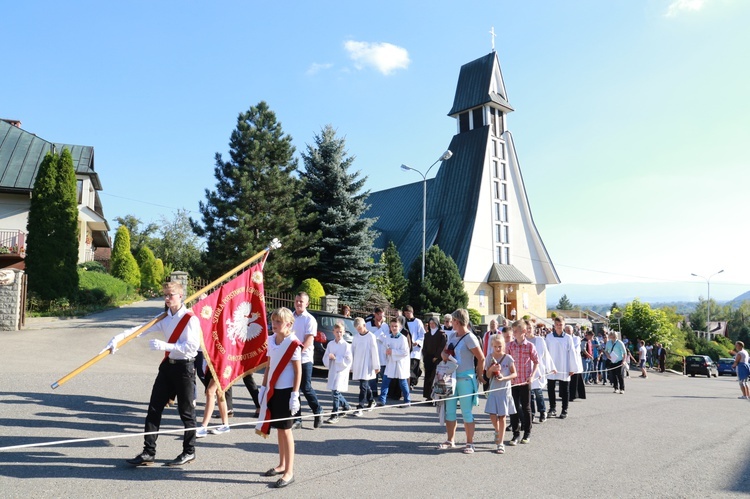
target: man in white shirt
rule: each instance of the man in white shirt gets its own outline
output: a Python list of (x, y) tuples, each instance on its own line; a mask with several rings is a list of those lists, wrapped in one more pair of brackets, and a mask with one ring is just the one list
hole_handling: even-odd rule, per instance
[(555, 390), (557, 382), (559, 384), (559, 394), (562, 401), (562, 411), (559, 418), (564, 420), (567, 416), (567, 411), (569, 403), (569, 384), (571, 376), (576, 372), (576, 355), (580, 360), (580, 353), (574, 350), (572, 337), (564, 333), (563, 328), (564, 324), (562, 318), (558, 316), (554, 320), (554, 328), (553, 332), (547, 335), (545, 339), (550, 356), (556, 367), (557, 373), (548, 374), (547, 379), (548, 397), (550, 406), (550, 410), (547, 414), (548, 418), (557, 416), (556, 409)]
[(422, 358), (421, 352), (426, 332), (422, 321), (414, 316), (413, 306), (407, 305), (404, 310), (404, 315), (407, 320), (407, 326), (412, 337), (412, 348), (410, 354), (410, 368), (411, 372), (410, 381), (410, 387), (416, 386), (418, 380), (421, 375), (420, 362)]
[[(317, 320), (306, 310), (309, 303), (309, 294), (300, 291), (295, 298), (294, 322), (292, 326), (292, 332), (302, 344), (301, 368), (302, 372), (300, 390), (305, 397), (311, 410), (316, 415), (314, 419), (314, 428), (319, 428), (322, 423), (322, 409), (311, 383), (313, 367), (314, 339), (317, 333)], [(293, 416), (297, 418), (291, 428), (301, 428), (301, 409)]]
[[(185, 428), (190, 430), (183, 433), (183, 452), (175, 459), (167, 463), (167, 466), (179, 466), (195, 460), (195, 395), (196, 389), (194, 360), (200, 347), (200, 340), (202, 333), (199, 320), (183, 304), (183, 288), (181, 284), (173, 281), (165, 284), (163, 290), (167, 309), (166, 317), (143, 332), (138, 337), (155, 332), (161, 332), (166, 341), (157, 339), (150, 340), (150, 349), (165, 352), (152, 389), (145, 425), (144, 433), (159, 432), (162, 413), (168, 401), (176, 395), (179, 415)], [(144, 438), (144, 448), (141, 454), (125, 462), (135, 466), (146, 466), (154, 464), (155, 459), (157, 434), (146, 434)], [(106, 348), (113, 353), (118, 349), (116, 344), (138, 328), (134, 328), (112, 338)]]

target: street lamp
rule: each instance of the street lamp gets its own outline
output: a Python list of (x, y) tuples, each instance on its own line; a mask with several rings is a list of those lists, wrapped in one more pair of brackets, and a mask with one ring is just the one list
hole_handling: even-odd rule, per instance
[(707, 322), (706, 326), (707, 336), (707, 340), (710, 335), (710, 279), (715, 276), (725, 271), (723, 269), (711, 275), (707, 278), (701, 275), (696, 274), (691, 272), (691, 276), (699, 277), (704, 279), (707, 283)]
[(404, 164), (400, 165), (403, 171), (407, 171), (411, 170), (416, 172), (422, 176), (423, 180), (423, 217), (422, 252), (422, 267), (421, 280), (424, 281), (425, 272), (426, 230), (426, 177), (429, 172), (438, 162), (448, 160), (453, 154), (450, 150), (446, 150), (427, 170), (424, 174), (420, 171)]

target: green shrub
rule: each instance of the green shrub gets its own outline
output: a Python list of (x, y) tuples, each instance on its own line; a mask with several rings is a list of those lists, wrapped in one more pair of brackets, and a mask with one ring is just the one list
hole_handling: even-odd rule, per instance
[(701, 343), (696, 351), (696, 354), (701, 355), (707, 355), (711, 357), (713, 361), (718, 361), (719, 358), (724, 358), (731, 357), (727, 348), (721, 345), (714, 341), (709, 341), (704, 343)]
[(156, 265), (156, 259), (152, 251), (146, 246), (142, 246), (138, 252), (136, 259), (138, 263), (140, 272), (140, 285), (142, 290), (159, 290), (161, 287), (161, 282)]
[(475, 309), (471, 308), (468, 309), (469, 318), (472, 324), (472, 325), (476, 326), (480, 324), (482, 321), (482, 317), (479, 311)]
[(103, 264), (99, 262), (95, 261), (91, 261), (78, 264), (78, 269), (80, 269), (91, 272), (107, 273), (107, 271)]
[(133, 290), (124, 281), (106, 274), (81, 270), (79, 270), (79, 301), (81, 304), (100, 305), (111, 305), (126, 299)]
[(325, 296), (325, 292), (323, 286), (317, 279), (313, 278), (308, 278), (303, 281), (297, 289), (297, 292), (305, 292), (309, 295), (311, 303), (314, 302), (319, 302), (321, 298)]

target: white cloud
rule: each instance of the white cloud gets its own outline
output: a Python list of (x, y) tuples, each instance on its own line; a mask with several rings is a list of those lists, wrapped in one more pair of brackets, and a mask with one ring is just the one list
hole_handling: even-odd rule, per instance
[(329, 69), (333, 67), (333, 63), (312, 63), (310, 67), (307, 69), (306, 74), (309, 76), (315, 75), (321, 71)]
[(350, 57), (354, 62), (357, 69), (362, 69), (365, 67), (372, 67), (386, 76), (397, 69), (406, 69), (410, 63), (409, 55), (407, 50), (401, 47), (388, 43), (376, 43), (362, 42), (350, 40), (345, 42), (344, 46)]
[(699, 11), (704, 7), (708, 0), (674, 0), (669, 6), (667, 10), (666, 17), (674, 17), (684, 12), (695, 12)]

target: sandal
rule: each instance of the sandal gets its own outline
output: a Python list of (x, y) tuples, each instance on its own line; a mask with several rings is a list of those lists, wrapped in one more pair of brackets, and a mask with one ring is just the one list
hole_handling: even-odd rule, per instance
[(504, 444), (500, 443), (502, 444), (497, 444), (495, 453), (498, 454), (504, 454), (505, 448)]
[(470, 443), (467, 443), (462, 451), (465, 454), (472, 454), (475, 452), (474, 445)]
[(455, 448), (455, 443), (452, 441), (448, 441), (448, 440), (438, 445), (437, 449), (440, 450), (445, 450)]

